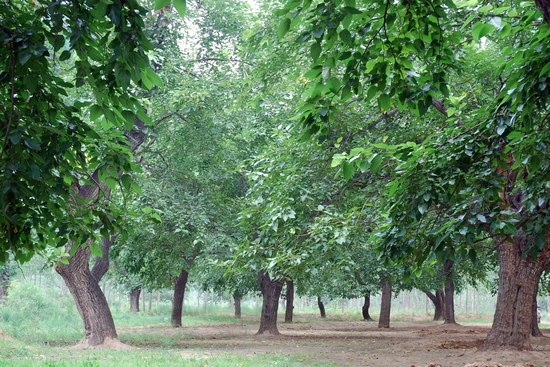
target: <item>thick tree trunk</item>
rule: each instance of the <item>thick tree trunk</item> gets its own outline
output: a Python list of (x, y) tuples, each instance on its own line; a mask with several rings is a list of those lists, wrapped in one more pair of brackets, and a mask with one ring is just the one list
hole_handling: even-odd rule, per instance
[(364, 297), (364, 303), (362, 307), (362, 314), (365, 322), (366, 321), (371, 321), (373, 320), (370, 315), (369, 312), (370, 304), (370, 300), (371, 292), (366, 292), (365, 296)]
[(292, 323), (293, 319), (294, 299), (294, 284), (292, 280), (287, 280), (286, 283), (287, 289), (286, 287), (286, 292), (285, 296), (286, 300), (285, 321), (285, 323)]
[(317, 297), (317, 301), (318, 307), (320, 311), (320, 314), (321, 318), (326, 318), (326, 313), (325, 309), (324, 304), (321, 299), (321, 297)]
[(174, 289), (172, 305), (171, 324), (172, 327), (182, 327), (182, 315), (184, 298), (186, 285), (188, 278), (189, 273), (187, 268), (182, 270), (179, 276), (175, 278), (174, 285)]
[(445, 297), (444, 296), (444, 292), (440, 290), (437, 290), (435, 296), (433, 293), (429, 292), (425, 292), (425, 293), (430, 300), (431, 300), (434, 305), (435, 310), (434, 311), (434, 316), (433, 320), (436, 321), (444, 319), (444, 314), (445, 306), (444, 301)]
[(277, 326), (277, 316), (279, 300), (282, 290), (284, 282), (283, 280), (272, 280), (269, 275), (263, 271), (258, 272), (258, 279), (259, 287), (262, 293), (263, 297), (260, 326), (256, 335), (260, 335), (265, 333), (269, 333), (273, 335), (280, 335)]
[(452, 268), (454, 264), (454, 261), (449, 259), (445, 261), (443, 268), (443, 272), (445, 279), (445, 288), (444, 301), (445, 307), (444, 314), (444, 324), (456, 324), (455, 318), (454, 301), (454, 292), (455, 288), (454, 286), (454, 282), (452, 278)]
[(381, 306), (378, 328), (389, 328), (390, 326), (391, 300), (392, 294), (392, 288), (391, 284), (389, 280), (384, 279), (382, 282)]
[(241, 303), (242, 297), (239, 295), (234, 295), (233, 298), (234, 298), (234, 302), (235, 318), (240, 319), (241, 319), (242, 314), (241, 309)]
[(77, 249), (72, 257), (70, 257), (69, 264), (60, 264), (56, 266), (56, 270), (63, 278), (75, 301), (78, 310), (84, 323), (85, 331), (85, 337), (79, 344), (82, 348), (95, 347), (105, 344), (118, 343), (118, 339), (112, 315), (105, 297), (99, 285), (99, 280), (95, 278), (89, 268), (90, 251), (88, 245)]
[(528, 241), (524, 236), (512, 236), (512, 241), (502, 240), (498, 246), (499, 272), (499, 288), (493, 325), (481, 350), (498, 350), (502, 349), (517, 350), (532, 350), (530, 339), (533, 329), (533, 314), (536, 297), (537, 287), (541, 274), (550, 264), (549, 234), (546, 234), (546, 245), (534, 261), (530, 255), (523, 256), (521, 250), (526, 248)]
[(543, 15), (545, 21), (549, 24), (550, 24), (550, 0), (535, 0), (535, 2), (537, 6), (541, 11)]
[(133, 288), (130, 293), (130, 309), (131, 313), (135, 314), (140, 311), (139, 310), (139, 302), (141, 291), (141, 286), (136, 286), (138, 287)]

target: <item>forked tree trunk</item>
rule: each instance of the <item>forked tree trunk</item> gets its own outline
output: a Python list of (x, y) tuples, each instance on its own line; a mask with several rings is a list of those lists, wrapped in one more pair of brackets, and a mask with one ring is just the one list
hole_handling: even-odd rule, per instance
[(82, 348), (95, 347), (105, 344), (118, 343), (118, 338), (112, 316), (106, 299), (99, 285), (99, 280), (95, 278), (89, 268), (90, 251), (88, 245), (77, 249), (72, 257), (70, 257), (69, 264), (58, 264), (55, 268), (58, 273), (62, 276), (75, 301), (78, 310), (84, 323), (85, 333), (85, 337), (79, 344)]
[(130, 293), (130, 309), (131, 313), (135, 314), (140, 311), (139, 310), (139, 302), (141, 291), (141, 286), (136, 286), (138, 287), (133, 288)]
[(279, 301), (283, 286), (284, 280), (272, 280), (267, 272), (261, 271), (258, 274), (258, 279), (259, 287), (262, 293), (263, 297), (260, 325), (259, 329), (256, 335), (267, 333), (274, 335), (280, 335), (277, 326), (277, 316)]
[(445, 307), (444, 301), (445, 297), (444, 296), (444, 292), (440, 290), (436, 290), (435, 296), (433, 293), (429, 292), (425, 292), (425, 293), (430, 300), (431, 300), (434, 305), (435, 310), (434, 311), (434, 316), (433, 321), (437, 321), (443, 319), (444, 319), (444, 313)]
[(324, 304), (321, 299), (321, 297), (317, 297), (317, 301), (318, 307), (320, 311), (320, 314), (321, 318), (326, 318), (326, 311), (324, 305)]
[(385, 278), (382, 282), (381, 306), (378, 328), (389, 328), (390, 326), (391, 300), (392, 294), (392, 287), (390, 281)]
[(454, 282), (452, 278), (452, 268), (455, 261), (447, 259), (444, 264), (443, 268), (443, 272), (445, 279), (445, 284), (444, 305), (445, 303), (444, 312), (444, 324), (456, 324), (455, 318), (454, 301), (454, 290), (455, 292)]
[(550, 250), (549, 242), (550, 234), (546, 234), (545, 246), (534, 261), (530, 255), (522, 256), (522, 250), (526, 248), (528, 241), (524, 236), (512, 236), (512, 241), (502, 240), (498, 246), (499, 274), (499, 287), (493, 325), (481, 350), (499, 350), (503, 349), (514, 350), (532, 350), (530, 339), (532, 333), (533, 311), (533, 306), (536, 301), (537, 286), (542, 272), (550, 266)]
[(241, 319), (242, 314), (241, 307), (241, 303), (242, 297), (239, 295), (235, 295), (233, 296), (234, 300), (235, 318), (240, 319)]
[[(174, 289), (172, 305), (171, 322), (172, 327), (182, 327), (182, 316), (183, 306), (185, 291), (189, 273), (187, 268), (182, 270), (179, 276), (175, 278), (174, 283)], [(191, 264), (187, 261), (190, 267)]]
[(288, 280), (284, 283), (286, 283), (286, 292), (285, 296), (286, 300), (285, 321), (285, 323), (292, 323), (293, 319), (294, 299), (294, 284), (292, 280)]
[(370, 304), (370, 300), (371, 292), (366, 292), (365, 296), (364, 297), (364, 303), (362, 307), (362, 313), (364, 321), (371, 321), (373, 320), (370, 315), (369, 312)]
[[(92, 270), (90, 270), (90, 251), (89, 246), (79, 247), (69, 259), (69, 264), (60, 263), (54, 268), (62, 276), (75, 301), (78, 310), (83, 320), (86, 335), (78, 345), (84, 348), (105, 345), (122, 345), (118, 340), (114, 322), (106, 299), (99, 285), (99, 281), (109, 268), (109, 252), (113, 239), (102, 238), (101, 248), (103, 257), (97, 257)], [(111, 190), (104, 182), (99, 180), (99, 172), (96, 168), (89, 178), (93, 185), (80, 185), (77, 181), (72, 184), (76, 195), (85, 201), (92, 201), (92, 199), (106, 198), (110, 196)], [(146, 136), (143, 122), (135, 117), (133, 129), (125, 134), (132, 152), (144, 142)], [(73, 198), (72, 202), (68, 204), (69, 210), (71, 205), (78, 206), (82, 205), (80, 201)], [(70, 254), (72, 246), (77, 244), (71, 244), (66, 247), (66, 253)]]

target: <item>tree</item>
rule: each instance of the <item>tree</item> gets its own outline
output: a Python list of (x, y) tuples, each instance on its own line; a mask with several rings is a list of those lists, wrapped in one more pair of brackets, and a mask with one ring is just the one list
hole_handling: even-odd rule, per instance
[[(540, 274), (550, 266), (550, 238), (547, 221), (547, 190), (544, 184), (549, 173), (545, 155), (548, 94), (546, 90), (549, 24), (536, 22), (540, 15), (537, 9), (515, 0), (501, 8), (502, 3), (487, 2), (479, 8), (468, 2), (436, 1), (408, 1), (404, 5), (381, 0), (357, 7), (354, 1), (317, 3), (291, 1), (278, 13), (282, 15), (292, 11), (307, 21), (283, 19), (281, 29), (283, 34), (295, 23), (303, 27), (302, 41), (309, 46), (314, 63), (307, 75), (316, 81), (317, 87), (308, 97), (301, 120), (309, 133), (318, 135), (332, 123), (339, 108), (338, 101), (346, 102), (356, 95), (363, 101), (376, 101), (382, 116), (369, 126), (403, 111), (422, 117), (433, 107), (447, 118), (441, 128), (422, 142), (402, 142), (391, 147), (382, 143), (369, 144), (372, 150), (354, 151), (341, 167), (351, 179), (354, 169), (363, 172), (370, 168), (364, 162), (380, 148), (400, 165), (386, 194), (391, 207), (388, 213), (390, 219), (381, 242), (381, 253), (398, 257), (414, 257), (420, 265), (432, 251), (442, 253), (454, 247), (457, 255), (476, 258), (476, 242), (488, 237), (493, 240), (499, 263), (499, 292), (494, 322), (483, 349), (487, 350), (503, 348), (529, 351), (533, 300)], [(482, 37), (498, 45), (497, 63), (500, 67), (493, 80), (499, 85), (491, 102), (474, 109), (461, 106), (459, 97), (453, 95), (449, 81), (460, 62), (467, 63), (462, 41), (479, 43)], [(548, 20), (548, 1), (535, 1)], [(456, 19), (466, 19), (461, 27), (469, 32), (458, 32), (453, 29)], [(433, 229), (424, 235), (415, 231), (420, 222)], [(445, 211), (450, 215), (444, 218), (430, 214)]]
[[(132, 95), (129, 86), (149, 88), (156, 82), (145, 52), (152, 48), (143, 33), (141, 16), (147, 11), (134, 1), (107, 3), (96, 1), (50, 3), (44, 0), (35, 2), (15, 1), (4, 2), (1, 10), (0, 37), (5, 46), (0, 52), (2, 67), (1, 79), (3, 136), (0, 168), (3, 186), (0, 199), (3, 210), (0, 227), (4, 231), (0, 261), (7, 260), (7, 250), (11, 248), (17, 261), (24, 261), (48, 245), (59, 247), (71, 241), (79, 246), (97, 234), (97, 222), (104, 222), (103, 233), (124, 232), (116, 221), (120, 213), (101, 200), (90, 205), (66, 205), (72, 201), (84, 203), (75, 192), (75, 184), (91, 183), (92, 173), (96, 170), (101, 178), (107, 177), (107, 167), (116, 167), (119, 171), (107, 180), (112, 187), (116, 185), (115, 179), (123, 177), (124, 186), (130, 188), (132, 180), (129, 174), (135, 169), (128, 150), (118, 143), (127, 141), (122, 131), (131, 129), (136, 115), (149, 122), (137, 98)], [(70, 95), (70, 90), (87, 90), (92, 98), (84, 99)], [(59, 74), (58, 69), (71, 70), (65, 78)]]

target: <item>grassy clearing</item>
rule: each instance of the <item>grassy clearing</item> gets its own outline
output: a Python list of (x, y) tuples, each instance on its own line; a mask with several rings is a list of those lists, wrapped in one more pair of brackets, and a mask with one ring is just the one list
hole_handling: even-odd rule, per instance
[(249, 367), (266, 367), (270, 366), (291, 367), (313, 366), (320, 367), (336, 367), (334, 363), (315, 363), (310, 361), (306, 362), (297, 357), (289, 357), (278, 354), (270, 354), (247, 357), (232, 355), (213, 355), (209, 353), (192, 353), (175, 350), (163, 350), (145, 349), (126, 351), (98, 350), (77, 351), (70, 348), (58, 348), (43, 346), (30, 346), (18, 341), (0, 341), (0, 367), (34, 367), (38, 366), (59, 367), (119, 367), (123, 366), (150, 367), (182, 366), (197, 367), (201, 366), (208, 367), (242, 366)]

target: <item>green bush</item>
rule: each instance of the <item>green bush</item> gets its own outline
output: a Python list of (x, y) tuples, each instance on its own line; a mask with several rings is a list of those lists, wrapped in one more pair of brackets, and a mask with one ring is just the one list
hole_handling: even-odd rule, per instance
[(82, 322), (71, 297), (58, 290), (49, 289), (47, 293), (41, 288), (30, 282), (17, 282), (12, 282), (5, 304), (0, 306), (0, 327), (6, 333), (15, 338), (29, 342), (60, 343), (74, 343), (74, 340), (81, 338), (83, 334)]

